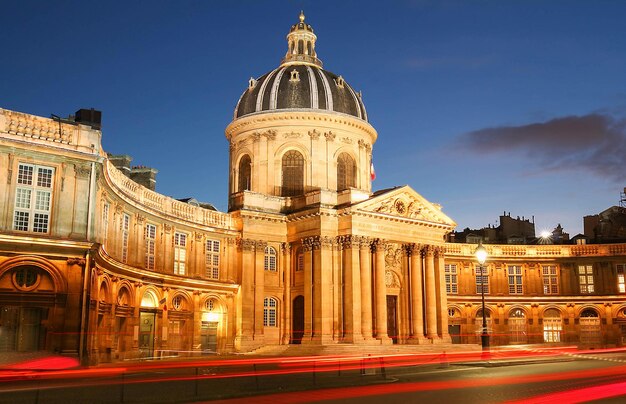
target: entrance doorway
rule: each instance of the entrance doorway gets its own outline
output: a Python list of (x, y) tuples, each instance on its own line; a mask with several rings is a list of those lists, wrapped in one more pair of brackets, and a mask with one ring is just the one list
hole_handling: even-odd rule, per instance
[(218, 326), (219, 322), (207, 321), (202, 321), (201, 328), (201, 347), (203, 351), (217, 352), (217, 334)]
[(304, 297), (300, 295), (293, 299), (292, 322), (292, 337), (291, 344), (301, 344), (304, 333)]
[(398, 344), (397, 319), (397, 296), (388, 295), (386, 298), (387, 300), (387, 334), (392, 340), (394, 344)]
[(44, 334), (41, 329), (42, 309), (40, 308), (11, 306), (0, 306), (0, 352), (29, 352), (43, 349), (43, 338)]
[(142, 357), (152, 357), (154, 350), (155, 317), (156, 314), (151, 312), (140, 312), (139, 344), (140, 352)]

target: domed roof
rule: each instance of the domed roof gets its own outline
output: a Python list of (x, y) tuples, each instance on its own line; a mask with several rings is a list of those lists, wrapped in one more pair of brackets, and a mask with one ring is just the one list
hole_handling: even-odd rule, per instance
[(293, 25), (287, 37), (289, 47), (287, 53), (280, 66), (257, 79), (250, 78), (248, 89), (241, 96), (235, 109), (234, 120), (255, 113), (288, 110), (319, 110), (347, 114), (366, 121), (368, 120), (366, 111), (360, 95), (341, 77), (322, 69), (322, 63), (317, 57), (315, 50), (316, 37), (310, 25), (304, 23), (304, 14), (300, 13), (300, 23)]

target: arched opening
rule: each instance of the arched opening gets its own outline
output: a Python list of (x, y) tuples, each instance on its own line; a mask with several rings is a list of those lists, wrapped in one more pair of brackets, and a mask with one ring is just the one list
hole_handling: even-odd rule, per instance
[(508, 320), (509, 338), (509, 344), (525, 344), (528, 342), (527, 333), (527, 324), (525, 312), (519, 308), (515, 308), (510, 311)]
[(139, 338), (139, 348), (142, 357), (152, 357), (154, 352), (154, 345), (156, 321), (156, 310), (158, 306), (158, 300), (153, 291), (148, 290), (142, 295), (140, 315)]
[(579, 329), (580, 343), (584, 345), (597, 345), (601, 344), (601, 320), (596, 310), (588, 308), (581, 312), (579, 320)]
[(458, 309), (453, 307), (448, 307), (448, 332), (451, 337), (451, 342), (454, 344), (461, 344), (461, 328), (462, 318), (461, 313)]
[(266, 248), (265, 246), (264, 257), (264, 269), (265, 271), (269, 271), (276, 272), (277, 270), (277, 253), (275, 248), (268, 246)]
[(304, 158), (302, 154), (295, 150), (290, 150), (283, 155), (282, 160), (282, 189), (281, 196), (292, 196), (301, 195), (304, 190)]
[(337, 190), (340, 191), (356, 186), (356, 164), (353, 158), (347, 153), (341, 153), (338, 158), (337, 165)]
[(552, 343), (556, 343), (561, 342), (562, 321), (561, 316), (559, 311), (555, 309), (549, 309), (544, 312), (543, 319), (543, 326), (544, 342)]
[(251, 190), (251, 160), (248, 155), (244, 155), (240, 160), (238, 167), (238, 183), (237, 192), (241, 192), (245, 190)]
[[(476, 320), (475, 318), (476, 329), (475, 333), (476, 335), (476, 343), (481, 343), (481, 337), (483, 329), (482, 318), (482, 313), (483, 313), (482, 309), (478, 309), (476, 313)], [(485, 309), (486, 327), (486, 331), (489, 335), (493, 335), (493, 329), (492, 322), (491, 313), (489, 309)]]
[(218, 348), (218, 335), (220, 326), (224, 319), (224, 312), (220, 304), (217, 299), (211, 297), (205, 300), (203, 309), (201, 327), (201, 349), (206, 352), (217, 352)]
[(301, 344), (304, 333), (304, 298), (301, 294), (293, 299), (292, 314), (292, 337), (291, 344)]

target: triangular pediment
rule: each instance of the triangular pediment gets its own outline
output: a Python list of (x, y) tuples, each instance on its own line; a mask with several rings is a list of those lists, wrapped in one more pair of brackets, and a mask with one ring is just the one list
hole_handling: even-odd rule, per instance
[(407, 185), (379, 193), (364, 201), (356, 204), (352, 206), (352, 212), (356, 211), (376, 213), (394, 217), (412, 219), (444, 225), (456, 227), (456, 223), (452, 219), (442, 212), (440, 205), (430, 202), (410, 187)]

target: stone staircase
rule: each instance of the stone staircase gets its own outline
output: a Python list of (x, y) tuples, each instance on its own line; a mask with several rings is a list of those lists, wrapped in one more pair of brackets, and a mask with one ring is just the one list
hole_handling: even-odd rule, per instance
[(368, 345), (346, 344), (318, 345), (296, 345), (267, 345), (247, 353), (245, 355), (270, 356), (331, 356), (335, 355), (339, 356), (348, 355), (392, 355), (430, 353), (457, 352), (473, 352), (482, 350), (479, 344), (439, 344), (409, 345)]

